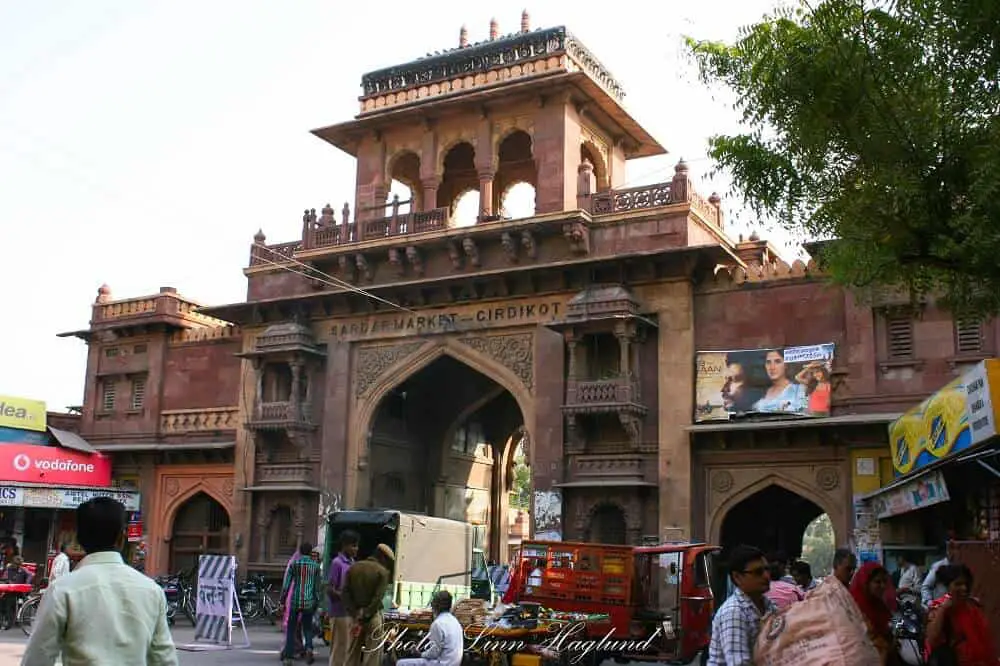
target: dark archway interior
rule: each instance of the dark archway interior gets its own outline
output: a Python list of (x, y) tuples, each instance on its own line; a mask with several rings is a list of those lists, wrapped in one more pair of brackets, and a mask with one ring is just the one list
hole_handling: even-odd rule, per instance
[(618, 545), (623, 545), (627, 544), (625, 518), (623, 510), (619, 507), (612, 504), (603, 504), (595, 509), (591, 517), (586, 540), (590, 542)]
[(749, 497), (730, 509), (724, 520), (721, 532), (721, 544), (724, 554), (740, 544), (756, 546), (766, 553), (781, 551), (791, 558), (800, 558), (804, 533), (809, 524), (825, 512), (813, 502), (781, 486), (771, 485)]
[(452, 207), (459, 196), (469, 190), (479, 191), (479, 182), (475, 164), (475, 151), (471, 144), (463, 142), (452, 147), (445, 156), (443, 165), (444, 169), (441, 184), (438, 189), (437, 200), (437, 207)]
[(189, 569), (197, 570), (198, 556), (204, 554), (228, 554), (229, 547), (230, 518), (225, 508), (213, 498), (203, 492), (199, 492), (183, 503), (178, 509), (174, 520), (170, 546), (170, 572), (177, 572)]
[(501, 541), (506, 542), (506, 521), (509, 481), (500, 466), (507, 446), (516, 446), (517, 438), (511, 438), (525, 423), (516, 399), (492, 379), (449, 356), (442, 356), (404, 381), (383, 398), (372, 421), (369, 458), (370, 480), (369, 507), (403, 510), (470, 522), (478, 526), (480, 546), (495, 558), (500, 556)]

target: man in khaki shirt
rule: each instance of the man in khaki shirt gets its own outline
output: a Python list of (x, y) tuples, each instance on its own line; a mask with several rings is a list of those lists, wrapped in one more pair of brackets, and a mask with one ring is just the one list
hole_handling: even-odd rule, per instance
[(178, 660), (166, 618), (166, 600), (163, 591), (154, 581), (125, 564), (120, 553), (126, 538), (126, 514), (122, 504), (110, 498), (97, 497), (80, 505), (77, 510), (77, 540), (87, 554), (72, 573), (59, 577), (45, 592), (21, 666), (54, 666), (61, 653), (63, 666), (178, 666)]

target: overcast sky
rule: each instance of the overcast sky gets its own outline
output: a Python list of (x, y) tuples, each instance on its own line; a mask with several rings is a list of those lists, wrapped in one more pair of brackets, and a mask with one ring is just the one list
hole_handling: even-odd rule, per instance
[[(309, 134), (310, 129), (350, 119), (357, 113), (361, 73), (457, 46), (460, 25), (467, 24), (472, 42), (487, 39), (490, 16), (496, 16), (502, 34), (518, 30), (523, 4), (446, 1), (434, 3), (241, 0), (170, 0), (41, 0), (0, 3), (0, 224), (3, 252), (0, 269), (4, 313), (0, 330), (0, 394), (44, 399), (54, 411), (81, 402), (87, 349), (81, 341), (55, 338), (57, 332), (86, 328), (98, 286), (107, 282), (115, 298), (148, 295), (167, 285), (202, 303), (231, 303), (245, 297), (245, 267), (253, 234), (262, 227), (270, 243), (293, 240), (300, 234), (302, 209), (353, 201), (354, 160)], [(533, 28), (567, 25), (626, 87), (626, 107), (671, 154), (629, 164), (630, 186), (669, 180), (678, 157), (686, 158), (699, 192), (726, 191), (727, 181), (706, 179), (712, 164), (704, 158), (708, 136), (737, 129), (735, 112), (698, 83), (681, 47), (681, 35), (727, 39), (774, 7), (776, 0), (620, 1), (607, 6), (539, 0), (527, 6)], [(754, 226), (745, 214), (734, 220), (733, 202), (726, 202), (732, 237)]]

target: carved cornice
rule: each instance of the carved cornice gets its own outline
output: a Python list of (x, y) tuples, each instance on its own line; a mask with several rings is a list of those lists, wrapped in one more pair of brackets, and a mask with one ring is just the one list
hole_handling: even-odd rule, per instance
[(529, 391), (533, 391), (533, 333), (505, 335), (468, 337), (459, 339), (462, 343), (500, 363), (512, 371), (520, 380)]
[(175, 410), (163, 411), (160, 415), (160, 429), (162, 434), (175, 434), (227, 430), (235, 430), (237, 426), (238, 407), (231, 407)]
[(421, 342), (407, 342), (393, 345), (383, 345), (371, 347), (365, 347), (358, 350), (357, 362), (354, 385), (356, 397), (362, 397), (388, 369), (400, 361), (416, 352), (425, 343)]

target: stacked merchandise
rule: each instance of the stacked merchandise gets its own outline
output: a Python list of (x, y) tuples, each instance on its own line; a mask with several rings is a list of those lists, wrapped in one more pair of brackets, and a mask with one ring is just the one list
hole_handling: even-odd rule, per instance
[(486, 602), (481, 599), (470, 599), (461, 600), (455, 604), (452, 609), (452, 613), (459, 622), (464, 626), (479, 625), (485, 622), (488, 616), (488, 610)]

